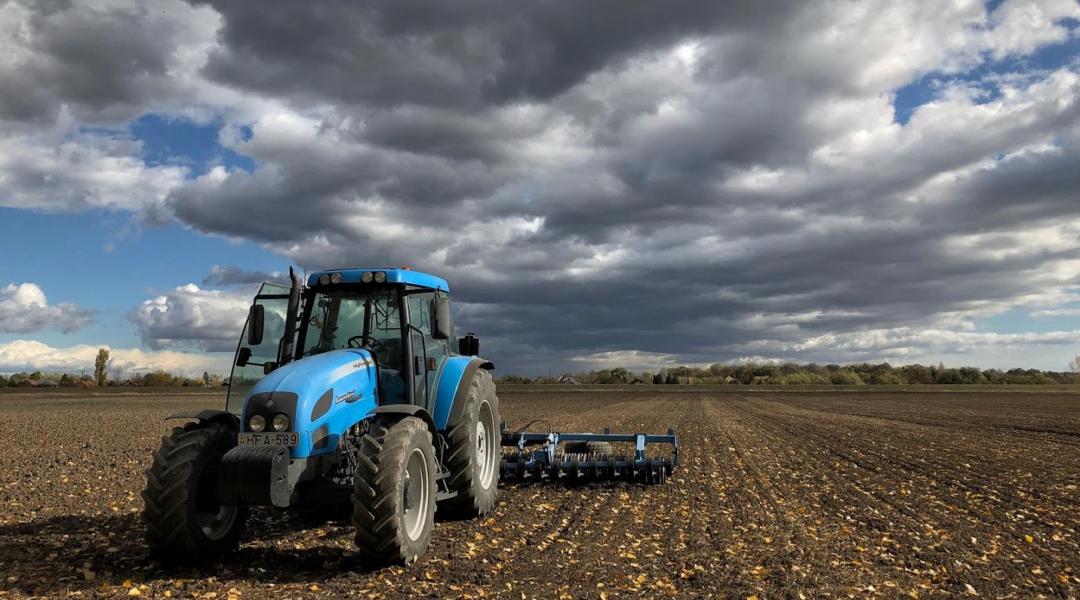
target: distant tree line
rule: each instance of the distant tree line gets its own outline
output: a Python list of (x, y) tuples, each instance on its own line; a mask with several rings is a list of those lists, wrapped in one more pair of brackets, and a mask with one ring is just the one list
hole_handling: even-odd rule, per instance
[(652, 371), (635, 372), (622, 368), (616, 368), (564, 374), (557, 377), (542, 377), (530, 378), (518, 375), (503, 375), (498, 381), (505, 383), (656, 384), (799, 385), (985, 385), (1006, 384), (1015, 385), (1070, 384), (1078, 383), (1079, 359), (1072, 370), (1060, 372), (1018, 368), (1005, 370), (970, 367), (949, 368), (943, 365), (929, 366), (918, 364), (895, 366), (888, 363), (843, 365), (831, 364), (773, 364), (749, 363), (734, 365), (714, 364), (707, 367), (683, 366)]
[(212, 375), (205, 371), (200, 378), (194, 378), (173, 374), (164, 370), (159, 370), (122, 377), (118, 370), (110, 379), (108, 371), (110, 355), (108, 349), (101, 348), (95, 358), (94, 371), (92, 376), (84, 373), (75, 374), (36, 371), (32, 372), (19, 372), (9, 375), (0, 374), (0, 387), (80, 387), (85, 388), (111, 386), (144, 387), (219, 387), (228, 384), (218, 375)]
[[(114, 387), (220, 387), (226, 384), (220, 376), (204, 373), (202, 377), (194, 378), (159, 370), (140, 374), (135, 374), (122, 378), (105, 378), (103, 386)], [(76, 387), (89, 388), (100, 387), (97, 379), (91, 375), (33, 371), (35, 372), (19, 372), (9, 375), (0, 374), (0, 387)]]

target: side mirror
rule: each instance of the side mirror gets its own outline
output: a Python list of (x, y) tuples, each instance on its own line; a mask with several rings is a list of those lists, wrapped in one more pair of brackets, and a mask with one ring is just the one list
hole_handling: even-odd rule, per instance
[(471, 332), (459, 339), (459, 354), (467, 356), (479, 356), (479, 339)]
[(235, 365), (239, 367), (243, 367), (247, 365), (251, 357), (252, 353), (251, 349), (248, 347), (241, 347), (238, 351), (236, 356)]
[(434, 299), (434, 308), (433, 312), (435, 317), (433, 327), (433, 337), (436, 339), (451, 339), (453, 334), (449, 298), (443, 297), (438, 297)]
[(261, 344), (263, 340), (265, 313), (264, 305), (259, 304), (253, 304), (249, 310), (248, 327), (248, 343), (252, 346), (257, 346)]

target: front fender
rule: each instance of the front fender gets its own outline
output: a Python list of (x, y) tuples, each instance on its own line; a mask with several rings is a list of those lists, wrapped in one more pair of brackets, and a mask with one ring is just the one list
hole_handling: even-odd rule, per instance
[(222, 422), (236, 430), (239, 430), (239, 419), (237, 415), (223, 410), (206, 409), (200, 410), (181, 411), (168, 416), (164, 420), (188, 419), (192, 419), (202, 423)]

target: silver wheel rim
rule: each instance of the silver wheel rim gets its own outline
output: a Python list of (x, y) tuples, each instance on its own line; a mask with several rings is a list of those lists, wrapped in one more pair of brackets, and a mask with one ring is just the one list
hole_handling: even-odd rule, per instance
[(221, 505), (216, 512), (198, 512), (197, 516), (200, 528), (204, 535), (211, 540), (215, 540), (223, 538), (231, 529), (237, 517), (238, 511), (238, 507), (233, 505)]
[(430, 491), (428, 466), (426, 458), (421, 448), (414, 448), (410, 454), (406, 464), (405, 477), (403, 488), (403, 518), (407, 535), (410, 540), (415, 541), (421, 536), (427, 521), (427, 509)]
[(477, 422), (476, 447), (477, 464), (479, 468), (479, 479), (481, 487), (486, 489), (492, 486), (495, 470), (495, 463), (498, 453), (495, 444), (494, 432), (489, 430), (488, 423), (492, 420), (490, 406), (487, 402), (481, 404)]

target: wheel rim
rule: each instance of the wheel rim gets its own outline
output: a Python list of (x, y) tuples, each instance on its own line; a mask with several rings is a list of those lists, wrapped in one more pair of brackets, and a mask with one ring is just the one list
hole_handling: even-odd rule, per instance
[(239, 507), (235, 505), (222, 505), (217, 502), (217, 465), (213, 464), (205, 466), (200, 475), (196, 495), (196, 516), (199, 527), (205, 537), (211, 540), (217, 540), (226, 536), (233, 527), (239, 513)]
[(420, 448), (414, 448), (410, 454), (406, 465), (405, 480), (403, 488), (403, 494), (404, 520), (406, 533), (410, 540), (417, 540), (421, 535), (426, 524), (430, 491), (428, 465), (426, 458)]
[(486, 402), (481, 404), (478, 417), (476, 439), (476, 448), (477, 464), (479, 468), (479, 480), (482, 488), (486, 489), (490, 487), (493, 482), (498, 454), (498, 450), (495, 445), (494, 431), (490, 426), (493, 420), (490, 405)]
[(231, 505), (219, 505), (217, 512), (198, 512), (198, 519), (200, 527), (204, 535), (208, 538), (214, 540), (220, 539), (226, 536), (231, 529), (236, 519), (239, 510), (237, 506)]

